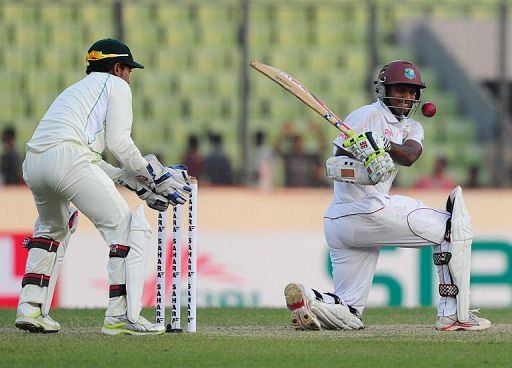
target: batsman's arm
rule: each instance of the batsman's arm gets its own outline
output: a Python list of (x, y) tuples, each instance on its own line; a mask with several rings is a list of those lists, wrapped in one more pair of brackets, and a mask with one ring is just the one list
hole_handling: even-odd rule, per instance
[[(417, 142), (413, 140), (407, 140), (402, 145), (394, 143), (391, 143), (391, 148), (389, 153), (395, 163), (404, 166), (410, 166), (421, 156), (422, 152), (422, 146)], [(338, 147), (336, 151), (335, 156), (346, 156), (354, 158), (352, 154), (342, 148)]]
[(402, 145), (394, 143), (391, 143), (391, 148), (389, 152), (390, 156), (392, 157), (394, 162), (402, 166), (409, 166), (413, 165), (416, 161), (422, 154), (422, 145), (418, 142), (411, 139), (407, 139)]

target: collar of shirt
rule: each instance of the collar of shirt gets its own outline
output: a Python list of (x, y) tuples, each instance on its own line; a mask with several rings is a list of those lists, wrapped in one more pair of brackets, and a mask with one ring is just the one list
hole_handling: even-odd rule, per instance
[(381, 111), (386, 121), (391, 124), (400, 124), (400, 122), (396, 117), (385, 104), (380, 101), (382, 100), (378, 100), (373, 103), (373, 106), (377, 109)]

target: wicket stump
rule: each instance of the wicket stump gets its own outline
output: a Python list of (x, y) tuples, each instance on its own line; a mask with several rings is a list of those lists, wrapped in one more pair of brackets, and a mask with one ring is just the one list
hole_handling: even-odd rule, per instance
[[(191, 185), (192, 191), (189, 196), (188, 204), (173, 207), (173, 227), (171, 249), (172, 259), (171, 293), (171, 321), (166, 327), (166, 332), (182, 332), (181, 325), (181, 306), (182, 302), (181, 291), (182, 247), (184, 237), (183, 217), (183, 209), (187, 207), (187, 225), (188, 235), (186, 259), (187, 265), (187, 332), (196, 332), (197, 286), (197, 209), (198, 184), (196, 178), (191, 178)], [(167, 250), (166, 227), (167, 216), (165, 212), (159, 212), (158, 219), (158, 238), (156, 298), (156, 324), (165, 325), (166, 276), (166, 270), (169, 268), (166, 261)]]

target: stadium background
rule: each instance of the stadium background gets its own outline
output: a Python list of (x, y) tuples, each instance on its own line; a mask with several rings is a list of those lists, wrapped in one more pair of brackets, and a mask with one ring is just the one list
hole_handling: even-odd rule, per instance
[[(292, 121), (313, 148), (318, 143), (308, 135), (308, 126), (313, 120), (329, 138), (337, 132), (287, 93), (249, 69), (248, 62), (254, 59), (280, 67), (298, 78), (342, 116), (373, 99), (369, 85), (382, 63), (394, 59), (413, 59), (420, 67), (428, 86), (423, 99), (436, 102), (439, 113), (432, 119), (421, 118), (426, 132), (426, 149), (415, 167), (402, 170), (399, 183), (407, 188), (413, 179), (429, 171), (435, 158), (442, 153), (450, 159), (449, 173), (464, 184), (469, 166), (480, 165), (484, 187), (506, 187), (510, 182), (510, 153), (508, 108), (509, 40), (500, 45), (500, 20), (505, 20), (511, 1), (480, 0), (418, 1), (268, 1), (264, 0), (160, 1), (20, 1), (0, 1), (0, 127), (13, 123), (18, 131), (18, 144), (21, 152), (40, 118), (58, 92), (84, 75), (86, 50), (97, 38), (114, 37), (125, 41), (146, 69), (132, 73), (134, 139), (144, 153), (159, 153), (165, 162), (178, 162), (189, 134), (204, 136), (211, 132), (220, 133), (237, 172), (235, 188), (200, 188), (200, 248), (223, 266), (208, 271), (223, 270), (228, 273), (208, 279), (206, 268), (198, 270), (205, 294), (201, 305), (221, 305), (225, 294), (226, 305), (278, 305), (283, 284), (291, 277), (304, 279), (322, 287), (329, 287), (321, 225), (322, 212), (329, 199), (329, 189), (276, 190), (266, 194), (251, 188), (245, 163), (252, 159), (251, 135), (258, 129), (264, 130), (272, 142), (285, 122)], [(490, 305), (512, 305), (510, 225), (505, 203), (492, 205), (512, 194), (506, 189), (485, 189), (470, 191), (470, 208), (476, 219), (475, 231), (480, 240), (496, 242), (482, 258), (487, 266), (476, 276), (498, 285), (499, 294), (486, 291), (479, 297)], [(86, 267), (90, 278), (82, 280), (92, 291), (82, 299), (66, 295), (66, 290), (76, 290), (73, 284), (61, 285), (60, 306), (99, 306), (105, 297), (106, 259), (101, 239), (84, 218), (70, 248), (62, 280), (76, 280), (72, 268)], [(36, 213), (26, 188), (0, 189), (3, 214), (0, 223), (3, 278), (20, 285), (20, 236), (29, 233)], [(390, 305), (396, 285), (407, 294), (398, 304), (412, 306), (432, 303), (432, 289), (418, 289), (408, 281), (407, 271), (414, 271), (421, 261), (408, 253), (379, 264), (383, 284), (388, 276), (388, 288), (377, 292), (373, 304)], [(407, 193), (428, 200), (429, 204), (443, 206), (447, 191)], [(3, 305), (12, 305), (17, 292), (5, 283), (0, 295)], [(276, 163), (276, 187), (282, 186), (282, 168)], [(153, 254), (148, 255), (148, 283), (152, 276)], [(390, 278), (389, 271), (397, 268), (404, 272)], [(262, 218), (272, 213), (281, 215), (263, 222)], [(265, 198), (263, 205), (247, 198)], [(265, 263), (268, 276), (262, 278), (261, 269)], [(138, 202), (126, 192), (132, 207)], [(259, 209), (249, 212), (245, 206)]]

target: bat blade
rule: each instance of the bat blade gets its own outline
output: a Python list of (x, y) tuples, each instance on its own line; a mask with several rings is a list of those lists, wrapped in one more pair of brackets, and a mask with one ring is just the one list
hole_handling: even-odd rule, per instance
[(313, 110), (323, 117), (330, 123), (342, 132), (349, 137), (355, 134), (339, 117), (320, 100), (316, 97), (299, 81), (287, 73), (275, 67), (261, 63), (253, 60), (249, 65), (270, 79), (295, 96)]

